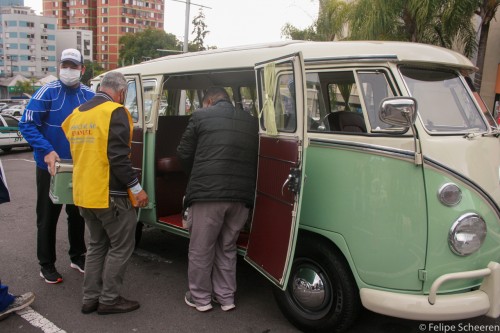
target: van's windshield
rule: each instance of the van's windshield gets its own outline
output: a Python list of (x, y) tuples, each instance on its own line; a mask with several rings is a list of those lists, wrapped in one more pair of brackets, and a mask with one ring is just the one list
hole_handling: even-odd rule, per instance
[(476, 105), (467, 90), (464, 82), (456, 72), (443, 70), (408, 67), (401, 67), (400, 70), (405, 80), (407, 86), (412, 96), (416, 98), (418, 105), (418, 110), (420, 118), (427, 131), (431, 133), (460, 133), (483, 132), (487, 131), (488, 126)]

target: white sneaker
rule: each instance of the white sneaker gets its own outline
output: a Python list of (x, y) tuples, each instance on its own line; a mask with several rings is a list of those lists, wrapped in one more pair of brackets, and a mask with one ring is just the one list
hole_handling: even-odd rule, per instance
[(229, 311), (235, 309), (236, 305), (235, 307), (235, 304), (230, 304), (228, 305), (221, 305), (221, 309), (224, 311)]
[(184, 299), (186, 304), (192, 307), (197, 308), (195, 309), (201, 312), (205, 312), (210, 310), (213, 308), (211, 304), (212, 303), (210, 303), (206, 305), (201, 305), (203, 306), (196, 305), (192, 299), (191, 294), (189, 291), (187, 291)]
[[(235, 308), (236, 307), (234, 303), (226, 305), (221, 305), (221, 309), (224, 311), (229, 311)], [(217, 304), (221, 304), (217, 299), (217, 298), (213, 296), (212, 299), (213, 302)]]
[(24, 294), (19, 296), (14, 296), (15, 298), (12, 304), (9, 305), (4, 311), (0, 312), (0, 320), (2, 320), (6, 318), (9, 314), (13, 312), (18, 311), (28, 306), (34, 301), (35, 297), (34, 293), (32, 292), (28, 292)]

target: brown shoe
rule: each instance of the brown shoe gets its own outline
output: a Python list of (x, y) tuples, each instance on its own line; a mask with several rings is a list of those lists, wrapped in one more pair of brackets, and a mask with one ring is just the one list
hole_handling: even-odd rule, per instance
[(99, 303), (96, 299), (96, 301), (85, 303), (82, 305), (81, 312), (84, 314), (89, 314), (96, 311), (98, 308)]
[(109, 314), (124, 313), (133, 311), (138, 309), (141, 305), (136, 301), (128, 300), (120, 296), (119, 296), (113, 305), (110, 305), (99, 303), (97, 309), (98, 314), (102, 315)]

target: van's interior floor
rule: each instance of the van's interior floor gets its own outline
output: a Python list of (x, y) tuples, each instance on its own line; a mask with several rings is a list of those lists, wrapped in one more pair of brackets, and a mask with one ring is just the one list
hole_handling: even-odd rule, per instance
[[(159, 217), (158, 222), (167, 224), (167, 225), (176, 227), (181, 229), (185, 229), (182, 224), (182, 215), (180, 214), (176, 214), (167, 216), (163, 217)], [(248, 245), (248, 242), (249, 234), (247, 230), (242, 230), (240, 233), (237, 243), (238, 247), (246, 249)]]

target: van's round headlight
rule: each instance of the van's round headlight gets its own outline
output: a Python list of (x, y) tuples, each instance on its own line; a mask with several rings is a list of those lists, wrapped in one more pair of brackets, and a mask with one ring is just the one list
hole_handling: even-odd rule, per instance
[(470, 255), (479, 249), (484, 241), (487, 232), (486, 223), (479, 215), (472, 213), (468, 213), (461, 216), (452, 226), (449, 233), (449, 243), (450, 247), (455, 254), (462, 256)]

